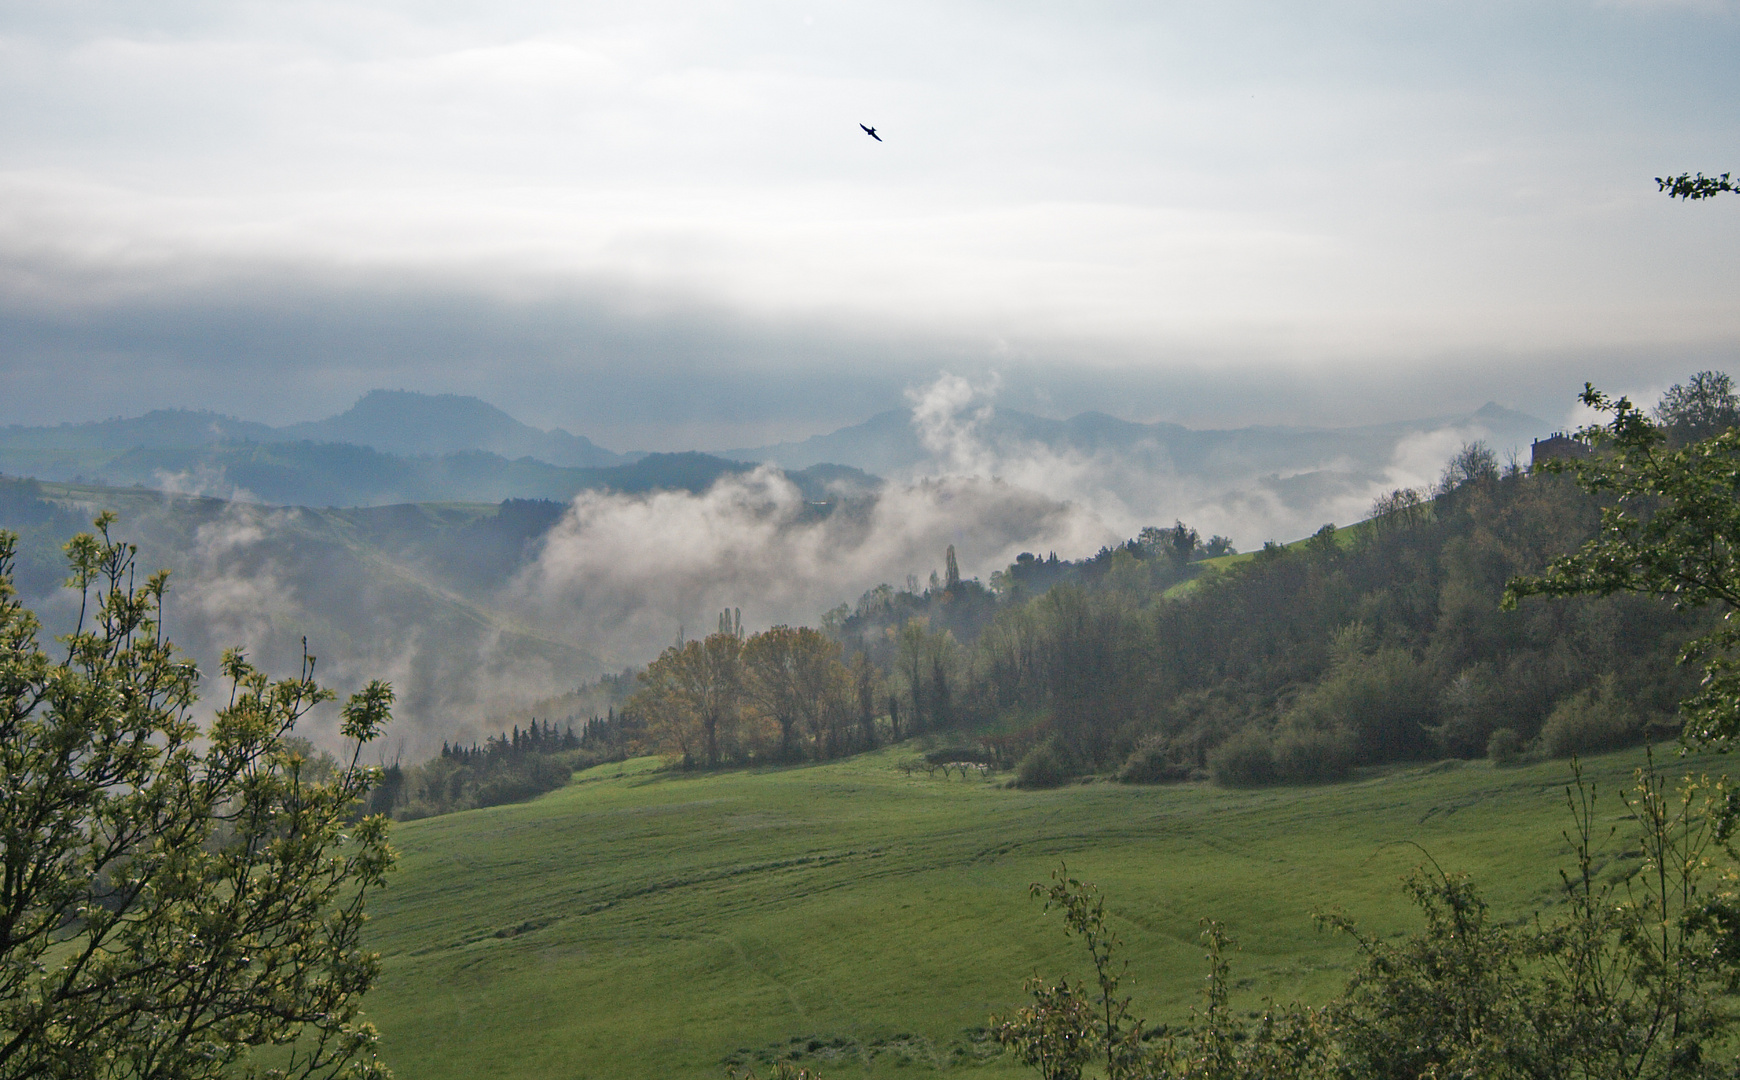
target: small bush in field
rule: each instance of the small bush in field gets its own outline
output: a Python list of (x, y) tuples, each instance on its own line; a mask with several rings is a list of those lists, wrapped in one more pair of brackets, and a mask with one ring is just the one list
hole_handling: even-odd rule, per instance
[(1215, 783), (1222, 786), (1258, 786), (1274, 782), (1276, 778), (1276, 767), (1273, 747), (1268, 734), (1254, 727), (1247, 727), (1231, 736), (1208, 755), (1208, 768)]
[(1118, 771), (1117, 778), (1121, 783), (1152, 784), (1183, 781), (1189, 779), (1192, 770), (1188, 764), (1173, 759), (1170, 755), (1170, 746), (1166, 739), (1150, 738), (1142, 741), (1130, 754)]
[(1048, 745), (1043, 744), (1036, 747), (1024, 756), (1017, 768), (1016, 783), (1019, 788), (1050, 788), (1060, 786), (1067, 778), (1067, 771), (1054, 749)]
[(1318, 730), (1293, 730), (1279, 732), (1273, 742), (1272, 751), (1276, 777), (1282, 781), (1307, 783), (1332, 781), (1345, 778), (1351, 769), (1356, 754), (1352, 734), (1342, 729)]
[(1520, 735), (1513, 729), (1506, 727), (1493, 730), (1487, 741), (1487, 756), (1493, 764), (1502, 766), (1512, 764), (1521, 757), (1524, 747), (1524, 743)]
[(1597, 686), (1580, 692), (1560, 701), (1542, 726), (1541, 743), (1548, 755), (1556, 758), (1618, 749), (1635, 743), (1642, 738), (1644, 730), (1642, 719), (1617, 691), (1612, 674), (1604, 677)]

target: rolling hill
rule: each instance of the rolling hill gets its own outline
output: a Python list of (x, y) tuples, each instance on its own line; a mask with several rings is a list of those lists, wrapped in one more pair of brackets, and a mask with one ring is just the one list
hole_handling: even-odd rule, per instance
[[(1197, 920), (1216, 916), (1243, 944), (1232, 964), (1241, 1007), (1263, 998), (1323, 1000), (1339, 990), (1353, 960), (1350, 942), (1312, 930), (1312, 910), (1339, 907), (1385, 936), (1417, 926), (1398, 879), (1425, 857), (1474, 874), (1501, 918), (1516, 918), (1553, 903), (1564, 846), (1566, 762), (1502, 769), (1462, 762), (1373, 770), (1346, 784), (1243, 791), (1188, 784), (1149, 788), (1097, 783), (1039, 792), (1006, 789), (999, 778), (945, 778), (902, 767), (916, 755), (910, 744), (826, 765), (695, 775), (654, 772), (652, 760), (596, 767), (538, 801), (428, 819), (394, 828), (403, 866), (376, 905), (370, 944), (384, 953), (384, 980), (368, 1005), (394, 1069), (421, 1078), (721, 1077), (728, 1062), (751, 1065), (765, 1076), (771, 1059), (790, 1056), (834, 1079), (950, 1072), (988, 1078), (1030, 1076), (986, 1038), (989, 1014), (1019, 1005), (1027, 975), (1083, 974), (1085, 958), (1025, 890), (1066, 859), (1072, 871), (1107, 888), (1115, 930), (1126, 940), (1138, 1012), (1159, 1023), (1184, 1019), (1203, 982)], [(1617, 825), (1615, 787), (1626, 783), (1643, 752), (1630, 750), (1585, 763)]]

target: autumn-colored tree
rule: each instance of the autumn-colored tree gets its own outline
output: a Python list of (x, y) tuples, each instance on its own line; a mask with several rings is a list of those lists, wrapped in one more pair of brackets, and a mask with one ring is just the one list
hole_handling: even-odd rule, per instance
[(779, 625), (750, 637), (744, 646), (745, 695), (760, 713), (777, 725), (780, 735), (780, 755), (783, 760), (793, 760), (797, 755), (797, 735), (803, 712), (797, 669), (800, 635), (816, 633), (808, 629)]
[(700, 640), (692, 640), (667, 648), (642, 674), (642, 686), (630, 703), (646, 721), (667, 752), (676, 751), (689, 763), (699, 754), (707, 768), (717, 767), (722, 761), (721, 744), (734, 733), (742, 703), (742, 666), (743, 638), (733, 631), (720, 631)]
[(781, 756), (789, 760), (796, 756), (795, 734), (800, 727), (808, 732), (815, 756), (824, 756), (823, 736), (833, 715), (840, 712), (847, 676), (840, 662), (840, 644), (814, 628), (779, 625), (749, 638), (742, 651), (745, 695), (757, 708), (777, 723), (781, 733)]

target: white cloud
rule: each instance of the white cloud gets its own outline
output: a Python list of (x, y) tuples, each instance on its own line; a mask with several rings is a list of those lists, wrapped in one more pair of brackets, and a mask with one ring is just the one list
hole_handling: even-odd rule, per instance
[(686, 629), (691, 635), (707, 632), (720, 609), (740, 607), (751, 630), (782, 622), (814, 624), (823, 611), (881, 582), (898, 583), (940, 567), (945, 547), (955, 544), (965, 574), (987, 577), (1025, 550), (1076, 559), (1135, 535), (1145, 523), (1166, 525), (1181, 517), (1204, 534), (1224, 533), (1248, 549), (1270, 538), (1292, 540), (1331, 520), (1347, 524), (1365, 517), (1374, 498), (1397, 487), (1428, 487), (1460, 445), (1489, 435), (1477, 425), (1400, 432), (1382, 462), (1355, 461), (1344, 454), (1301, 463), (1292, 477), (1305, 485), (1290, 493), (1285, 476), (1265, 477), (1231, 459), (1212, 477), (1174, 471), (1156, 444), (1087, 454), (992, 435), (994, 380), (980, 385), (947, 373), (909, 391), (912, 424), (933, 459), (879, 494), (821, 516), (781, 474), (769, 468), (723, 478), (701, 495), (676, 490), (635, 495), (598, 491), (581, 493), (510, 590), (508, 603), (591, 648), (627, 662), (642, 662)]
[[(690, 297), (756, 317), (865, 320), (1024, 342), (1070, 339), (1152, 365), (1177, 348), (1238, 348), (1283, 365), (1302, 359), (1740, 337), (1731, 297), (1735, 216), (1704, 206), (1680, 215), (1650, 190), (1649, 177), (1678, 161), (1695, 168), (1734, 144), (1734, 94), (1726, 69), (1737, 26), (1725, 12), (1567, 10), (1527, 4), (1466, 10), (1332, 8), (1311, 17), (1262, 4), (1198, 11), (1107, 7), (1056, 13), (898, 5), (723, 9), (694, 4), (413, 8), (388, 2), (134, 9), (95, 4), (56, 17), (14, 7), (0, 22), (0, 269), (11, 288), (82, 298), (91, 273), (145, 292), (290, 269), (339, 280), (394, 274), (521, 300), (591, 290)], [(858, 121), (881, 124), (886, 144), (863, 138)]]
[(746, 625), (760, 629), (780, 622), (815, 624), (821, 612), (874, 586), (941, 567), (946, 546), (954, 544), (968, 576), (1002, 569), (1022, 550), (1090, 551), (1114, 536), (1090, 513), (1000, 481), (954, 476), (892, 486), (879, 497), (818, 518), (801, 494), (775, 470), (766, 469), (722, 479), (701, 495), (678, 491), (640, 495), (582, 492), (514, 587), (515, 602), (539, 613), (546, 625), (560, 626), (587, 646), (639, 663), (675, 638), (680, 628), (702, 634), (725, 607), (742, 608)]

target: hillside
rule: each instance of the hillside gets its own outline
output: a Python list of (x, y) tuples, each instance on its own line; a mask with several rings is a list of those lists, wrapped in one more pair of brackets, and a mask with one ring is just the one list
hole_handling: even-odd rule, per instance
[[(47, 480), (110, 487), (132, 486), (284, 506), (364, 507), (427, 502), (498, 502), (505, 499), (568, 500), (582, 490), (603, 490), (636, 493), (658, 490), (702, 491), (722, 476), (747, 472), (754, 466), (694, 452), (644, 455), (629, 463), (604, 467), (563, 467), (526, 457), (513, 460), (483, 450), (464, 450), (433, 456), (404, 457), (353, 443), (301, 441), (295, 442), (213, 442), (195, 446), (0, 450), (0, 471)], [(876, 488), (878, 479), (855, 469), (826, 465), (787, 473), (809, 500), (825, 501), (842, 491), (865, 492)]]
[[(983, 1038), (988, 1014), (1017, 1005), (1026, 975), (1082, 973), (1083, 959), (1025, 891), (1059, 863), (1107, 888), (1116, 930), (1127, 940), (1138, 1010), (1159, 1022), (1183, 1018), (1202, 982), (1198, 919), (1220, 917), (1242, 944), (1232, 972), (1245, 1004), (1265, 996), (1321, 1000), (1338, 990), (1351, 962), (1349, 942), (1312, 930), (1310, 912), (1336, 905), (1385, 935), (1414, 926), (1398, 878), (1429, 854), (1447, 868), (1471, 871), (1504, 919), (1552, 904), (1563, 847), (1565, 762), (1506, 769), (1458, 762), (1368, 771), (1351, 783), (1238, 792), (1191, 784), (1154, 788), (1097, 783), (1044, 792), (1008, 790), (997, 780), (946, 778), (900, 768), (916, 754), (911, 743), (835, 764), (694, 776), (654, 773), (646, 762), (601, 766), (533, 803), (463, 813), (395, 827), (403, 865), (377, 906), (371, 943), (385, 954), (384, 981), (368, 1003), (398, 1074), (426, 1078), (721, 1077), (728, 1056), (768, 1071), (756, 1057), (798, 1049), (830, 1079), (928, 1074), (937, 1063), (988, 1060), (972, 1077), (1029, 1076)], [(1590, 760), (1587, 770), (1609, 797), (1642, 758), (1636, 750)]]

